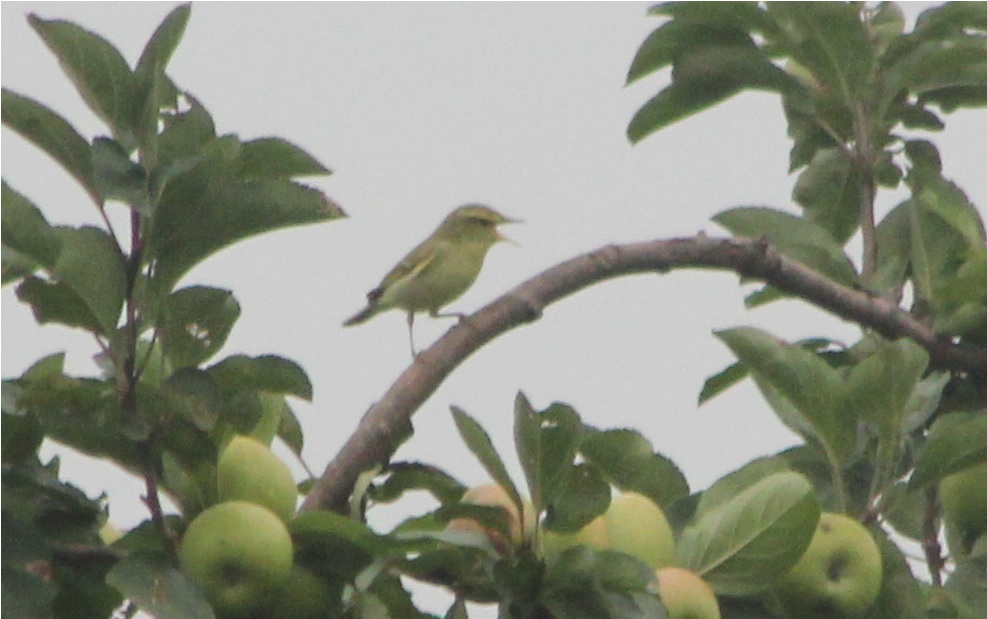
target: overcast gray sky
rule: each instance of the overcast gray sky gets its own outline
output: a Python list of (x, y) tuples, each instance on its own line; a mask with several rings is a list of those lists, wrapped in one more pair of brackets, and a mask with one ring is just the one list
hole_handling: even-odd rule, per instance
[[(624, 88), (624, 77), (636, 48), (659, 21), (646, 16), (647, 3), (397, 3), (198, 3), (168, 73), (211, 111), (220, 133), (237, 132), (244, 139), (277, 134), (305, 148), (336, 173), (314, 182), (348, 211), (349, 220), (284, 231), (249, 240), (207, 260), (183, 280), (233, 289), (243, 313), (222, 354), (277, 353), (304, 366), (315, 387), (314, 403), (294, 403), (306, 433), (305, 459), (320, 472), (364, 413), (410, 362), (403, 314), (389, 312), (358, 328), (340, 327), (384, 273), (459, 203), (479, 200), (526, 222), (504, 230), (520, 244), (494, 247), (476, 285), (449, 309), (471, 312), (539, 271), (602, 244), (721, 232), (708, 218), (737, 204), (791, 208), (785, 124), (777, 97), (747, 93), (631, 146), (623, 133), (632, 113), (668, 79), (664, 74)], [(512, 401), (520, 388), (538, 408), (564, 400), (597, 427), (636, 427), (680, 466), (695, 490), (749, 460), (795, 444), (749, 382), (698, 409), (695, 401), (703, 380), (733, 360), (711, 331), (741, 324), (759, 325), (790, 340), (815, 335), (854, 341), (856, 328), (795, 301), (746, 312), (736, 277), (725, 274), (678, 272), (627, 278), (599, 285), (549, 308), (541, 321), (511, 332), (481, 350), (456, 371), (415, 416), (415, 436), (396, 457), (432, 461), (471, 485), (487, 481), (456, 433), (447, 407), (455, 403), (483, 422), (520, 482), (511, 441)], [(3, 86), (46, 102), (88, 137), (103, 132), (24, 18), (27, 13), (70, 19), (108, 38), (132, 63), (172, 3), (2, 3)], [(98, 223), (97, 213), (78, 187), (40, 152), (3, 129), (3, 177), (57, 223)], [(8, 286), (2, 293), (3, 376), (18, 375), (38, 357), (66, 349), (71, 373), (93, 374), (94, 341), (80, 332), (38, 327)], [(946, 133), (932, 138), (940, 145), (947, 174), (982, 208), (987, 201), (987, 143), (984, 116), (967, 113), (948, 118)], [(67, 454), (63, 471), (93, 495), (110, 490), (112, 520), (127, 528), (145, 518), (138, 480)], [(422, 318), (415, 327), (420, 348), (448, 330), (450, 323)], [(911, 17), (932, 3), (907, 3)], [(897, 201), (894, 196), (881, 196), (882, 213)]]

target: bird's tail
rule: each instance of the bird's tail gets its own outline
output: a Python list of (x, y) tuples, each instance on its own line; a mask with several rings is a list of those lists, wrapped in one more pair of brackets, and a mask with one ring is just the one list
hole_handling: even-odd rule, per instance
[(348, 319), (343, 324), (343, 326), (351, 326), (363, 323), (364, 322), (376, 314), (380, 310), (375, 304), (370, 304), (359, 312)]

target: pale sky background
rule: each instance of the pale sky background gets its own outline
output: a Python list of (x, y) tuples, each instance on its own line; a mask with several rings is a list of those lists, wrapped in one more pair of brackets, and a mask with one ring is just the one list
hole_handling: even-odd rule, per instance
[[(492, 250), (477, 284), (449, 310), (472, 312), (517, 284), (558, 262), (608, 243), (723, 232), (708, 220), (719, 211), (744, 204), (791, 208), (784, 118), (776, 96), (748, 93), (631, 146), (624, 133), (633, 112), (665, 83), (665, 73), (624, 88), (625, 74), (638, 45), (661, 22), (646, 15), (648, 3), (524, 4), (198, 3), (168, 73), (208, 107), (220, 133), (236, 132), (244, 140), (276, 134), (300, 145), (335, 172), (329, 178), (310, 180), (346, 209), (350, 219), (259, 236), (212, 256), (182, 282), (232, 288), (243, 310), (222, 354), (275, 354), (294, 359), (306, 369), (315, 387), (314, 403), (292, 402), (306, 434), (305, 459), (319, 473), (363, 415), (410, 362), (403, 313), (391, 311), (356, 329), (340, 327), (386, 271), (458, 204), (479, 200), (526, 222), (503, 230), (521, 246), (499, 245)], [(759, 325), (784, 338), (823, 336), (853, 342), (857, 328), (795, 301), (746, 311), (735, 275), (682, 270), (668, 275), (635, 276), (598, 285), (547, 309), (541, 321), (510, 332), (469, 358), (414, 416), (416, 434), (395, 458), (424, 460), (443, 467), (469, 485), (488, 481), (457, 435), (448, 407), (454, 403), (481, 420), (521, 484), (512, 441), (512, 401), (520, 388), (539, 410), (554, 401), (568, 402), (594, 426), (637, 428), (682, 469), (694, 491), (750, 460), (796, 444), (749, 381), (698, 409), (695, 401), (705, 378), (733, 361), (711, 331), (738, 325)], [(71, 20), (106, 37), (134, 63), (151, 32), (175, 4), (169, 3), (2, 3), (2, 85), (50, 105), (88, 138), (104, 132), (24, 19), (27, 12)], [(99, 223), (96, 211), (77, 185), (41, 152), (3, 129), (3, 177), (57, 224)], [(95, 343), (82, 332), (38, 326), (8, 286), (2, 291), (2, 376), (16, 376), (43, 355), (65, 349), (70, 373), (94, 374)], [(945, 170), (982, 209), (987, 200), (987, 125), (982, 114), (948, 116), (946, 133), (932, 136), (942, 152)], [(45, 454), (63, 453), (63, 474), (93, 496), (108, 491), (113, 522), (126, 529), (146, 518), (139, 479), (49, 447)], [(422, 349), (451, 325), (423, 317), (416, 323), (416, 340)], [(421, 507), (408, 503), (377, 521), (385, 523)], [(905, 3), (911, 18), (933, 3)], [(901, 197), (881, 195), (882, 214)], [(430, 610), (444, 612), (444, 601), (428, 603)]]

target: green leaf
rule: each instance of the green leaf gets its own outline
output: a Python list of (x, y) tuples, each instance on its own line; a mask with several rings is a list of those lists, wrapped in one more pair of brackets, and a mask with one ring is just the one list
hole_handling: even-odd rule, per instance
[(372, 487), (371, 494), (373, 501), (381, 503), (389, 503), (398, 499), (407, 492), (417, 490), (425, 490), (434, 496), (442, 504), (458, 501), (466, 490), (465, 486), (444, 471), (432, 465), (416, 462), (397, 462), (390, 463), (384, 472), (385, 478), (382, 482)]
[(908, 560), (896, 543), (888, 539), (885, 533), (871, 529), (881, 554), (882, 573), (881, 588), (877, 598), (867, 616), (871, 619), (925, 619), (931, 615), (926, 613), (928, 598), (919, 581), (912, 573)]
[(718, 373), (709, 377), (705, 380), (699, 396), (697, 403), (701, 405), (746, 378), (749, 374), (748, 368), (742, 362), (737, 362), (730, 365)]
[(221, 349), (240, 314), (240, 307), (231, 291), (217, 288), (194, 286), (175, 291), (163, 303), (163, 314), (159, 334), (166, 354), (174, 368), (197, 365), (209, 359)]
[(867, 284), (877, 291), (885, 291), (894, 290), (903, 285), (910, 261), (911, 250), (910, 243), (911, 227), (908, 202), (904, 202), (894, 207), (877, 225), (875, 235), (876, 244), (879, 248), (877, 263), (875, 271)]
[(701, 515), (695, 523), (684, 531), (678, 547), (678, 555), (681, 562), (701, 575), (719, 594), (748, 595), (764, 590), (775, 579), (795, 563), (809, 545), (821, 511), (811, 485), (800, 473), (784, 472), (769, 476), (749, 487), (729, 501)]
[(400, 546), (388, 537), (378, 535), (364, 525), (345, 516), (328, 511), (311, 511), (300, 514), (290, 523), (289, 528), (296, 546), (296, 561), (345, 579), (352, 579), (372, 562), (375, 557), (382, 558), (389, 556), (396, 557), (402, 554)]
[(695, 509), (696, 515), (700, 516), (730, 502), (735, 497), (750, 487), (764, 479), (778, 473), (788, 472), (792, 470), (785, 459), (777, 456), (767, 456), (752, 460), (740, 468), (727, 474), (716, 481), (699, 495), (699, 500)]
[(94, 196), (93, 169), (88, 143), (66, 120), (39, 102), (3, 88), (0, 109), (3, 124), (9, 127), (49, 155)]
[(285, 179), (298, 176), (327, 175), (331, 172), (305, 151), (285, 140), (278, 138), (262, 138), (243, 143), (238, 162), (238, 177), (243, 178), (281, 178)]
[(536, 512), (540, 513), (555, 497), (559, 487), (571, 469), (582, 438), (582, 423), (576, 411), (564, 404), (555, 403), (540, 413), (534, 411), (523, 392), (519, 392), (515, 399), (514, 424), (514, 438), (518, 457), (523, 470)]
[(277, 431), (277, 435), (284, 443), (296, 456), (300, 457), (304, 444), (304, 438), (300, 423), (290, 406), (286, 406), (282, 413)]
[(855, 424), (848, 423), (841, 415), (844, 397), (844, 386), (838, 372), (827, 364), (821, 357), (798, 346), (785, 343), (762, 331), (751, 328), (737, 328), (716, 332), (717, 336), (728, 345), (737, 357), (749, 367), (759, 387), (783, 422), (802, 434), (819, 441), (832, 453), (840, 459), (846, 458), (857, 441)]
[(793, 198), (805, 211), (807, 220), (818, 225), (829, 233), (841, 245), (846, 243), (858, 227), (859, 195), (860, 180), (856, 178), (853, 167), (845, 152), (838, 148), (828, 148), (817, 151), (808, 166), (799, 176), (793, 189)]
[(925, 533), (925, 523), (928, 507), (924, 492), (909, 492), (907, 488), (907, 482), (894, 482), (885, 495), (884, 500), (885, 506), (882, 510), (882, 515), (888, 524), (892, 526), (896, 532), (916, 541), (921, 541)]
[(287, 359), (273, 355), (250, 357), (246, 355), (233, 355), (209, 367), (207, 371), (223, 389), (237, 390), (262, 391), (293, 395), (308, 401), (312, 400), (312, 386), (304, 370), (296, 363)]
[(32, 13), (27, 20), (53, 53), (89, 108), (112, 128), (115, 136), (129, 149), (132, 145), (129, 138), (130, 120), (129, 100), (133, 87), (133, 75), (123, 56), (113, 45), (101, 37), (70, 22), (59, 20), (45, 20)]
[(853, 265), (844, 253), (841, 247), (825, 229), (808, 220), (776, 210), (762, 207), (740, 207), (721, 212), (712, 219), (734, 234), (754, 238), (765, 237), (784, 254), (844, 285), (854, 285), (857, 279)]
[(159, 554), (138, 553), (127, 556), (117, 563), (107, 575), (107, 582), (139, 608), (159, 619), (213, 619), (214, 614), (198, 586), (193, 583), (181, 572), (175, 568), (166, 556)]
[(85, 226), (77, 229), (60, 229), (62, 248), (52, 270), (55, 277), (74, 291), (90, 311), (100, 327), (99, 331), (107, 336), (115, 330), (123, 306), (126, 282), (124, 262), (119, 248), (113, 238), (98, 228)]
[(49, 282), (34, 276), (27, 276), (16, 289), (17, 299), (30, 305), (35, 320), (40, 324), (56, 323), (79, 328), (98, 333), (102, 332), (102, 327), (90, 309), (73, 289), (66, 284)]
[(565, 550), (548, 568), (538, 601), (556, 617), (564, 617), (568, 619), (663, 619), (667, 616), (656, 595), (648, 589), (654, 581), (654, 571), (641, 561), (622, 553), (609, 551), (594, 551), (584, 546), (578, 546)]
[(955, 412), (939, 417), (932, 426), (928, 439), (919, 453), (909, 483), (909, 488), (914, 490), (948, 475), (981, 462), (987, 462), (987, 414), (983, 411), (973, 413)]
[(191, 12), (191, 4), (184, 4), (176, 7), (168, 14), (149, 39), (138, 61), (137, 66), (138, 71), (146, 67), (154, 67), (158, 71), (163, 72), (184, 34)]
[(2, 209), (0, 209), (0, 239), (5, 247), (15, 250), (19, 254), (44, 267), (50, 268), (54, 266), (61, 248), (61, 241), (57, 234), (49, 224), (39, 209), (24, 196), (15, 191), (4, 181), (2, 185)]
[(487, 433), (478, 422), (458, 407), (452, 405), (451, 409), (454, 421), (461, 436), (469, 449), (473, 453), (494, 482), (503, 488), (511, 498), (520, 513), (523, 507), (519, 494), (502, 460)]
[(611, 488), (597, 468), (581, 463), (567, 468), (565, 477), (557, 481), (545, 509), (546, 514), (543, 523), (547, 530), (562, 533), (575, 533), (606, 510), (611, 500)]
[(222, 173), (197, 166), (188, 172), (177, 175), (165, 185), (149, 236), (150, 251), (158, 260), (157, 277), (163, 287), (169, 287), (191, 268), (219, 249), (253, 235), (289, 226), (326, 221), (344, 216), (343, 212), (320, 191), (284, 180), (264, 179), (241, 181), (222, 181)]
[(648, 496), (660, 506), (669, 506), (674, 500), (689, 495), (689, 490), (685, 477), (671, 460), (655, 452), (649, 441), (638, 432), (630, 429), (614, 429), (593, 433), (584, 440), (579, 450), (587, 462), (599, 469), (615, 485), (625, 491), (634, 491)]
[(820, 3), (780, 3), (767, 5), (768, 14), (778, 21), (780, 27), (785, 30), (790, 41), (785, 50), (801, 65), (807, 68), (838, 95), (848, 109), (864, 96), (875, 60), (875, 52), (870, 42), (867, 30), (862, 22), (856, 6), (848, 3), (824, 2)]
[(908, 411), (907, 405), (914, 390), (928, 365), (929, 357), (923, 348), (909, 339), (902, 339), (895, 342), (879, 341), (877, 351), (862, 360), (850, 370), (846, 383), (847, 399), (847, 418), (867, 420), (878, 426), (881, 438), (897, 443), (903, 422)]
[(673, 83), (661, 91), (642, 106), (634, 115), (627, 128), (627, 136), (632, 143), (636, 143), (653, 133), (682, 119), (708, 108), (740, 91), (741, 87), (736, 85), (722, 85), (718, 87), (701, 84), (681, 84)]
[(169, 13), (152, 35), (145, 46), (134, 72), (134, 88), (129, 103), (135, 135), (144, 150), (145, 157), (155, 162), (158, 145), (158, 128), (159, 112), (162, 107), (170, 108), (177, 107), (168, 99), (173, 99), (175, 89), (165, 74), (165, 68), (183, 36), (190, 15), (191, 7), (188, 3), (177, 7)]
[(98, 138), (93, 141), (91, 150), (94, 170), (93, 183), (97, 191), (104, 201), (117, 200), (126, 204), (145, 214), (149, 214), (149, 203), (147, 174), (142, 166), (133, 162), (120, 144), (110, 138)]

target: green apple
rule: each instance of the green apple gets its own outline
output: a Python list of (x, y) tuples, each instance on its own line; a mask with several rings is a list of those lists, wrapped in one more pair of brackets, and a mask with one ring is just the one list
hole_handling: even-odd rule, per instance
[(247, 616), (263, 608), (284, 583), (291, 571), (293, 558), (292, 540), (283, 522), (267, 508), (245, 501), (232, 501), (218, 504), (200, 513), (187, 528), (179, 546), (179, 556), (182, 566), (190, 578), (202, 588), (207, 599), (219, 614), (230, 616)]
[(721, 615), (717, 599), (710, 585), (695, 573), (690, 570), (678, 567), (664, 567), (657, 570), (658, 590), (661, 601), (667, 612), (669, 619), (720, 619)]
[(487, 484), (471, 488), (464, 493), (461, 502), (476, 505), (499, 507), (507, 512), (510, 535), (509, 542), (500, 531), (486, 529), (478, 521), (468, 518), (457, 518), (450, 521), (445, 529), (452, 531), (462, 531), (485, 534), (499, 551), (506, 553), (509, 547), (518, 547), (524, 539), (532, 536), (535, 526), (535, 516), (533, 507), (527, 499), (522, 498), (524, 516), (519, 515), (517, 507), (511, 499), (508, 493), (499, 484)]
[[(981, 535), (987, 533), (987, 462), (960, 471), (941, 479), (939, 493), (945, 519), (951, 534), (947, 537), (948, 541), (956, 540), (951, 546), (951, 550), (961, 550), (961, 554), (968, 552), (973, 541)], [(954, 549), (953, 545), (960, 546)]]
[(823, 513), (808, 548), (799, 560), (778, 582), (776, 589), (783, 604), (796, 616), (807, 619), (816, 617), (829, 619), (861, 617), (871, 608), (880, 591), (882, 579), (882, 563), (879, 549), (870, 532), (859, 522), (843, 514)]
[(674, 562), (675, 550), (674, 534), (664, 512), (649, 497), (633, 492), (626, 492), (614, 498), (603, 516), (606, 525), (610, 548), (626, 553), (641, 559), (655, 569), (669, 566)]
[(342, 592), (342, 582), (336, 585), (306, 568), (297, 564), (292, 567), (289, 577), (288, 577), (270, 606), (271, 616), (288, 617), (292, 619), (320, 619), (341, 614), (340, 599)]
[(217, 486), (219, 502), (243, 500), (267, 507), (285, 522), (289, 522), (294, 513), (298, 496), (296, 484), (289, 469), (267, 446), (253, 438), (246, 436), (235, 436), (221, 452), (217, 464)]
[(568, 548), (579, 545), (584, 545), (599, 550), (608, 549), (609, 543), (606, 523), (602, 515), (591, 521), (577, 532), (569, 534), (542, 530), (540, 538), (540, 555), (546, 559), (551, 560)]

